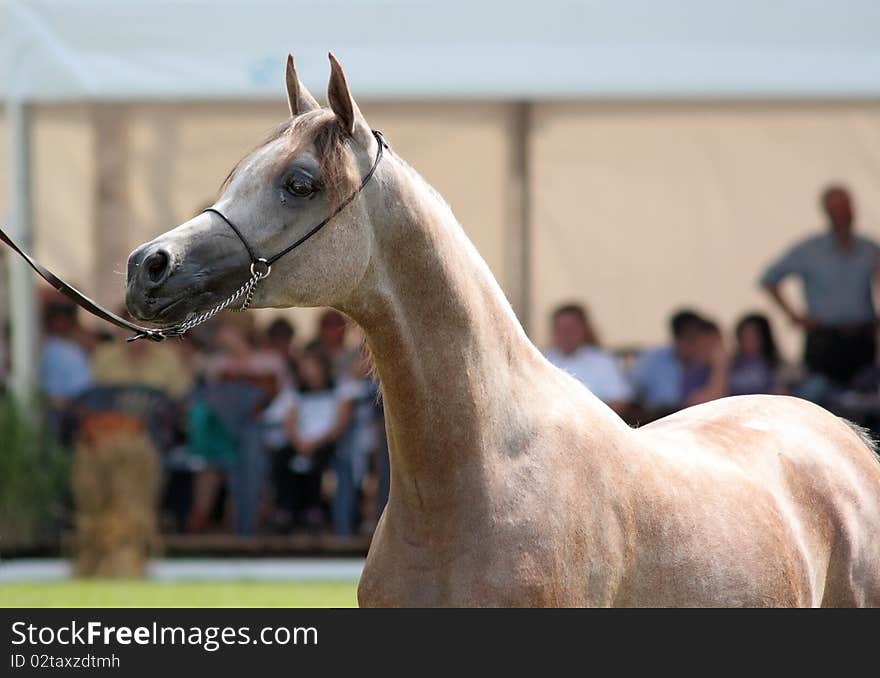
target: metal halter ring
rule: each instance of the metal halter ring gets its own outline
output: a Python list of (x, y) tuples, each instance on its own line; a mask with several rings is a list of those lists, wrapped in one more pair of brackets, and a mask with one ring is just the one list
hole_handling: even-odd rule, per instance
[(271, 266), (265, 258), (260, 258), (250, 264), (250, 271), (252, 276), (257, 279), (262, 279), (268, 277), (271, 272)]

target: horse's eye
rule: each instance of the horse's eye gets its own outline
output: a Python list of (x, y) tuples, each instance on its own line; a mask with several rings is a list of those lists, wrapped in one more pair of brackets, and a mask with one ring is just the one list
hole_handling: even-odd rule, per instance
[(289, 192), (298, 197), (307, 197), (314, 193), (316, 189), (312, 181), (305, 177), (301, 176), (292, 177), (287, 183), (286, 187)]

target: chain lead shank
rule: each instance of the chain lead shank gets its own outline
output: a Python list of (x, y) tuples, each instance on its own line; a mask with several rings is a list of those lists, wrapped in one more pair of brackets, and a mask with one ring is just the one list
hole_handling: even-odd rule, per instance
[[(255, 270), (255, 265), (251, 264), (251, 277), (237, 290), (225, 300), (211, 309), (188, 320), (174, 327), (154, 330), (143, 331), (126, 339), (128, 343), (144, 338), (159, 342), (169, 337), (180, 337), (193, 328), (209, 320), (222, 311), (226, 309), (244, 295), (244, 300), (239, 308), (230, 310), (237, 312), (246, 311), (253, 299), (257, 285), (261, 280), (269, 276), (272, 267), (268, 266), (263, 270)], [(262, 259), (258, 261), (266, 261)]]

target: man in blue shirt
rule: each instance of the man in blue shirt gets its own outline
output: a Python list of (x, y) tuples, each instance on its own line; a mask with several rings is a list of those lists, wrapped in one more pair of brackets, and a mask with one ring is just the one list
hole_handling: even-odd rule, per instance
[(75, 340), (74, 335), (77, 327), (76, 318), (77, 307), (63, 302), (51, 302), (47, 307), (45, 313), (45, 335), (41, 360), (42, 381), (43, 389), (54, 407), (63, 408), (92, 384), (92, 375), (88, 355), (82, 346)]
[(684, 390), (685, 372), (695, 364), (698, 358), (699, 344), (706, 322), (696, 311), (682, 310), (673, 315), (670, 322), (673, 344), (646, 351), (639, 358), (633, 370), (632, 376), (633, 386), (640, 404), (647, 409), (649, 418), (654, 418), (681, 408), (684, 404)]
[[(833, 185), (822, 193), (821, 204), (829, 223), (828, 232), (808, 238), (797, 244), (769, 267), (761, 278), (761, 284), (791, 321), (804, 329), (806, 334), (804, 362), (812, 372), (823, 375), (840, 384), (846, 384), (863, 368), (873, 364), (876, 356), (876, 316), (873, 297), (873, 287), (880, 261), (880, 245), (853, 233), (854, 211), (850, 195), (844, 187)], [(781, 293), (780, 282), (791, 275), (802, 279), (807, 311), (800, 311)]]
[(41, 379), (43, 391), (48, 400), (47, 423), (52, 436), (66, 445), (70, 443), (69, 406), (72, 401), (92, 385), (92, 376), (89, 358), (85, 350), (76, 339), (77, 328), (77, 307), (66, 301), (49, 301), (44, 312), (44, 338), (41, 357)]

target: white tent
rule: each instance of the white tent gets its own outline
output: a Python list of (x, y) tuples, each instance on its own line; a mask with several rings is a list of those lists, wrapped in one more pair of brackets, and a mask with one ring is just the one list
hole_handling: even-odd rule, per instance
[[(28, 104), (60, 101), (249, 100), (280, 97), (282, 58), (292, 48), (307, 85), (322, 91), (327, 71), (326, 50), (338, 53), (363, 99), (569, 99), (876, 98), (880, 92), (880, 4), (873, 0), (781, 0), (771, 3), (754, 0), (636, 0), (527, 3), (449, 0), (288, 0), (284, 2), (229, 0), (9, 0), (0, 4), (0, 94), (5, 98), (9, 131), (9, 226), (15, 238), (29, 244)], [(26, 394), (34, 382), (36, 342), (32, 275), (15, 259), (10, 264), (10, 309), (13, 320), (13, 389)]]
[(267, 98), (278, 96), (278, 56), (294, 48), (307, 85), (324, 85), (327, 49), (337, 50), (365, 98), (695, 97), (852, 97), (876, 95), (880, 86), (880, 4), (871, 0), (776, 0), (770, 3), (759, 0), (618, 0), (614, 2), (547, 0), (543, 2), (432, 0), (8, 0), (3, 44), (9, 69), (0, 85), (7, 97), (25, 101)]

